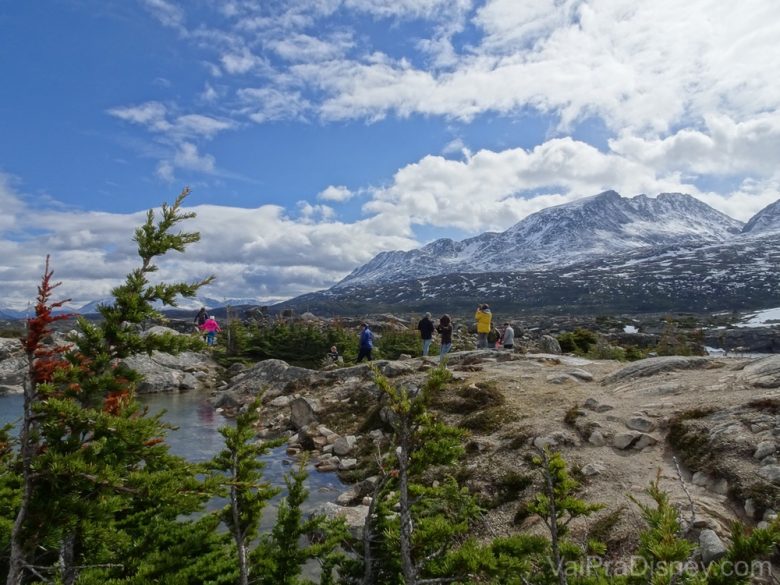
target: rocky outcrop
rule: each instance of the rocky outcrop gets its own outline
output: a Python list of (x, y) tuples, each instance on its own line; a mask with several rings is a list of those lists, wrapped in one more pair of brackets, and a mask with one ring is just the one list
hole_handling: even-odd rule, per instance
[(664, 372), (693, 369), (706, 369), (722, 367), (722, 363), (706, 357), (668, 356), (643, 359), (630, 364), (605, 377), (601, 383), (605, 385), (628, 381), (639, 378), (654, 376)]
[(780, 504), (780, 466), (776, 457), (776, 438), (780, 433), (780, 398), (756, 399), (740, 406), (719, 409), (687, 411), (677, 415), (671, 422), (669, 441), (674, 448), (678, 450), (684, 463), (693, 471), (706, 478), (703, 484), (709, 486), (725, 480), (728, 486), (728, 493), (749, 509), (748, 515), (759, 521), (766, 510), (776, 510)]
[(747, 365), (743, 370), (741, 377), (743, 381), (751, 386), (758, 388), (780, 388), (780, 355), (774, 355), (755, 361)]
[(142, 375), (143, 379), (138, 386), (138, 393), (180, 392), (211, 389), (215, 387), (217, 375), (220, 368), (211, 358), (201, 353), (185, 352), (175, 355), (154, 351), (151, 355), (141, 354), (129, 357), (124, 360), (125, 364)]
[(706, 346), (721, 348), (730, 353), (734, 352), (741, 353), (771, 353), (780, 351), (780, 326), (755, 328), (741, 327), (730, 329), (709, 329), (704, 332), (704, 342)]
[(0, 338), (0, 394), (7, 393), (20, 393), (24, 390), (22, 386), (27, 375), (28, 365), (21, 343), (18, 339)]
[(560, 345), (557, 339), (550, 335), (543, 335), (539, 341), (539, 348), (542, 353), (546, 353), (558, 355), (562, 353)]

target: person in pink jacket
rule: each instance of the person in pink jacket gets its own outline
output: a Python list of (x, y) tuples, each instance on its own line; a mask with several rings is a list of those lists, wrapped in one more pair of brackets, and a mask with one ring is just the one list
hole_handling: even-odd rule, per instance
[(200, 326), (201, 330), (205, 332), (206, 336), (207, 345), (211, 346), (215, 345), (216, 337), (216, 333), (221, 331), (221, 329), (216, 321), (215, 316), (211, 316)]

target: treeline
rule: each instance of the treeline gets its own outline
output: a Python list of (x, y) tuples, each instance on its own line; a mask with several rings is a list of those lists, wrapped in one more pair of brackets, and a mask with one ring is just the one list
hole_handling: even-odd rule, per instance
[[(358, 353), (359, 338), (357, 329), (344, 326), (337, 322), (324, 324), (281, 320), (262, 326), (255, 323), (244, 323), (234, 318), (228, 323), (219, 343), (215, 357), (225, 362), (272, 359), (279, 359), (295, 366), (317, 368), (328, 362), (324, 359), (332, 346), (336, 347), (346, 365), (355, 364)], [(388, 329), (375, 336), (373, 358), (378, 359), (397, 359), (401, 354), (418, 355), (422, 346), (417, 331)]]
[[(164, 204), (159, 222), (151, 211), (135, 235), (142, 264), (113, 292), (115, 304), (100, 308), (103, 319), (98, 325), (81, 320), (73, 348), (50, 345), (51, 325), (59, 319), (52, 311), (63, 303), (51, 300), (57, 285), (47, 263), (24, 345), (30, 367), (30, 382), (25, 387), (23, 419), (14, 438), (8, 426), (0, 432), (0, 572), (7, 585), (46, 583), (69, 585), (224, 584), (301, 585), (307, 583), (356, 585), (493, 584), (714, 584), (747, 583), (754, 573), (734, 569), (771, 554), (780, 540), (780, 523), (748, 532), (735, 525), (730, 545), (720, 558), (706, 565), (695, 558), (695, 546), (683, 537), (685, 530), (677, 511), (656, 484), (649, 486), (647, 502), (636, 502), (646, 525), (634, 555), (643, 561), (624, 574), (611, 571), (604, 545), (595, 533), (584, 539), (571, 530), (572, 522), (596, 513), (602, 506), (578, 498), (578, 485), (559, 454), (540, 450), (533, 460), (538, 470), (538, 491), (525, 505), (525, 514), (539, 517), (547, 531), (477, 540), (472, 535), (483, 514), (476, 496), (456, 482), (466, 431), (443, 424), (429, 409), (430, 401), (446, 389), (452, 376), (444, 366), (432, 370), (422, 388), (397, 388), (377, 372), (374, 380), (381, 391), (393, 436), (376, 453), (377, 477), (361, 538), (350, 535), (342, 521), (304, 515), (304, 462), (287, 476), (287, 492), (272, 530), (260, 532), (261, 513), (278, 492), (265, 481), (260, 456), (278, 443), (256, 441), (254, 426), (261, 415), (259, 401), (250, 405), (238, 416), (235, 427), (223, 428), (224, 448), (212, 461), (197, 465), (170, 454), (165, 438), (168, 429), (159, 416), (149, 416), (134, 398), (138, 374), (117, 364), (129, 354), (156, 350), (173, 352), (202, 346), (195, 336), (140, 336), (137, 325), (155, 316), (153, 301), (173, 302), (177, 295), (191, 296), (210, 279), (191, 284), (150, 284), (155, 258), (171, 250), (183, 251), (199, 234), (172, 230), (191, 215), (180, 211), (186, 189), (170, 207)], [(207, 513), (206, 502), (219, 495), (227, 502), (221, 510)], [(303, 565), (314, 560), (318, 565), (317, 577), (304, 578)]]

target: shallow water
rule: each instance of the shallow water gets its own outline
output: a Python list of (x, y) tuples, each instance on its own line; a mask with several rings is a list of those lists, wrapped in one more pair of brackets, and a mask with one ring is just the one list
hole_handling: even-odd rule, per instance
[[(138, 400), (148, 407), (151, 415), (165, 410), (163, 420), (177, 428), (170, 431), (167, 439), (171, 452), (194, 462), (207, 461), (223, 448), (223, 439), (217, 429), (234, 423), (216, 412), (204, 393), (190, 392), (191, 393), (141, 395)], [(332, 502), (346, 487), (334, 473), (319, 473), (311, 466), (306, 484), (309, 491), (309, 498), (305, 507), (309, 510), (324, 502)], [(265, 479), (272, 485), (285, 488), (284, 475), (298, 463), (286, 455), (283, 445), (262, 458), (266, 465), (264, 472)], [(19, 422), (23, 407), (23, 398), (21, 394), (0, 396), (0, 425)], [(275, 506), (270, 506), (265, 514), (263, 525), (268, 528), (275, 516)], [(215, 501), (209, 508), (219, 507), (219, 501)], [(282, 498), (284, 491), (275, 500)]]

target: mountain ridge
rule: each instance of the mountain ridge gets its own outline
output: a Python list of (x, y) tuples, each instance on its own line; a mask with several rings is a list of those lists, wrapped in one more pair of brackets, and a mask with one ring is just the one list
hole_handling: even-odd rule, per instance
[(689, 195), (678, 193), (662, 193), (653, 199), (643, 194), (627, 199), (611, 190), (564, 204), (547, 208), (530, 215), (501, 233), (489, 232), (460, 241), (440, 239), (415, 250), (382, 252), (367, 263), (357, 268), (333, 287), (339, 288), (347, 285), (390, 282), (415, 276), (424, 277), (453, 273), (515, 271), (544, 266), (558, 266), (575, 263), (600, 255), (615, 253), (648, 246), (725, 241), (742, 231), (744, 224), (718, 211)]

